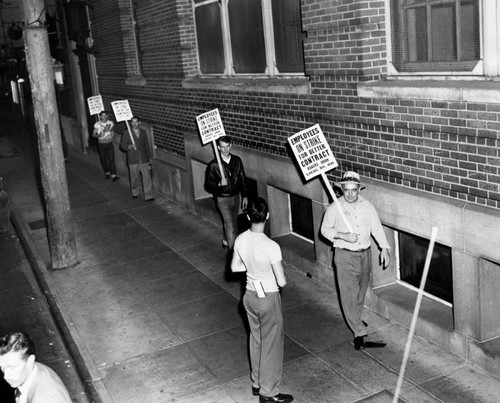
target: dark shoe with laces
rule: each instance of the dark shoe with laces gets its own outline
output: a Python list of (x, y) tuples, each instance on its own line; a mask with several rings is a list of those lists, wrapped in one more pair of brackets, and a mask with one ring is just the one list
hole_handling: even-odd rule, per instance
[(260, 391), (260, 387), (256, 387), (252, 386), (252, 395), (254, 396), (258, 396)]
[(286, 403), (292, 402), (294, 399), (292, 395), (279, 393), (279, 394), (272, 397), (268, 397), (260, 395), (259, 396), (259, 403), (269, 402)]

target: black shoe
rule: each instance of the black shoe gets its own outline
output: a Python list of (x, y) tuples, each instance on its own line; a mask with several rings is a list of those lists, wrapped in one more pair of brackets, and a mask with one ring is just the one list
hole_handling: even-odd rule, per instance
[(355, 350), (359, 350), (364, 349), (364, 336), (359, 336), (354, 338), (354, 346)]
[(111, 178), (111, 175), (109, 174), (105, 174), (105, 180), (107, 180)]
[(260, 395), (259, 396), (259, 403), (268, 402), (288, 403), (293, 401), (294, 399), (292, 395), (279, 393), (281, 394), (276, 395), (272, 397), (268, 397)]
[(365, 348), (384, 348), (386, 345), (386, 343), (382, 341), (365, 341)]
[(152, 198), (145, 199), (145, 201), (155, 201), (155, 198), (152, 197)]
[(382, 348), (386, 346), (386, 343), (385, 343), (381, 341), (364, 341), (364, 336), (359, 336), (354, 338), (354, 346), (355, 350), (363, 350), (366, 348)]
[(137, 199), (138, 197), (139, 196), (132, 195), (132, 199)]
[(116, 181), (120, 178), (119, 177), (115, 175), (115, 176), (112, 177), (112, 181)]
[(254, 396), (258, 396), (260, 391), (260, 387), (256, 387), (252, 386), (252, 395)]

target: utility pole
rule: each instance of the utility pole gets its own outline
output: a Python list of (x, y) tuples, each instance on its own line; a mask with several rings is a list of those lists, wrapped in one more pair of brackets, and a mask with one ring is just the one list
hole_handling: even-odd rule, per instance
[(44, 0), (22, 0), (24, 15), (24, 37), (27, 63), (32, 93), (35, 121), (37, 132), (42, 186), (46, 207), (49, 245), (52, 263), (51, 269), (60, 269), (69, 267), (78, 263), (75, 238), (72, 220), (63, 154), (58, 112), (54, 84), (54, 77), (47, 30), (44, 24), (45, 20), (45, 9)]

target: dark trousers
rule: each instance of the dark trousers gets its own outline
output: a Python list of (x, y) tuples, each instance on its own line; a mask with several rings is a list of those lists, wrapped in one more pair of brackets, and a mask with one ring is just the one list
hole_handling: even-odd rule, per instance
[(239, 195), (229, 197), (217, 197), (216, 199), (218, 208), (219, 208), (222, 217), (223, 227), (223, 234), (228, 244), (229, 249), (233, 249), (235, 240), (238, 234), (238, 226), (237, 219), (238, 221), (239, 203)]
[(113, 142), (108, 143), (99, 143), (98, 146), (100, 160), (105, 174), (117, 175), (116, 174), (115, 156)]
[[(153, 198), (153, 191), (151, 174), (150, 167), (149, 163), (141, 163), (137, 164), (130, 164), (129, 167), (130, 180), (131, 190), (132, 196), (139, 196), (141, 189), (141, 183), (144, 196), (145, 200)], [(140, 182), (142, 177), (142, 183)]]

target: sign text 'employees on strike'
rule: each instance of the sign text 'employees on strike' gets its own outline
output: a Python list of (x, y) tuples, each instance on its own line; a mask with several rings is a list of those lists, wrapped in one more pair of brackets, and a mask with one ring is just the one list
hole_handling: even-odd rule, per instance
[(301, 141), (305, 140), (309, 138), (317, 135), (320, 133), (320, 129), (319, 128), (315, 126), (309, 131), (302, 133), (301, 133), (295, 137), (291, 140), (292, 145), (294, 145)]
[(208, 117), (217, 116), (219, 114), (218, 109), (215, 109), (215, 110), (207, 112), (203, 114), (198, 116), (198, 120), (202, 120)]

